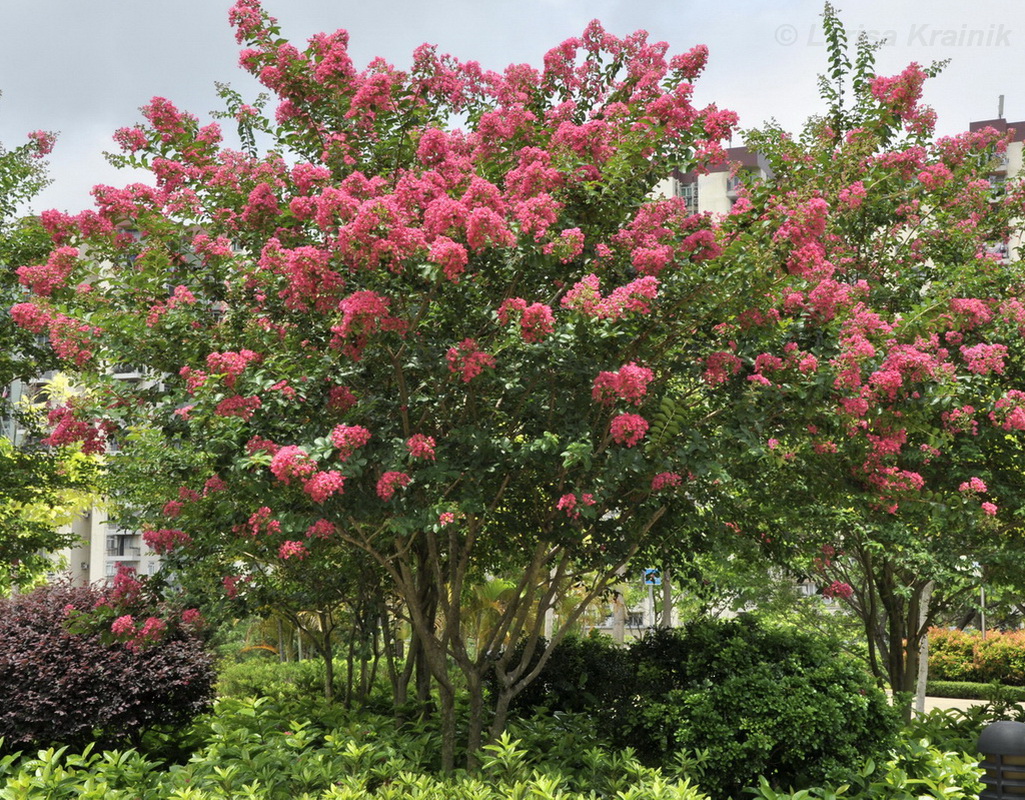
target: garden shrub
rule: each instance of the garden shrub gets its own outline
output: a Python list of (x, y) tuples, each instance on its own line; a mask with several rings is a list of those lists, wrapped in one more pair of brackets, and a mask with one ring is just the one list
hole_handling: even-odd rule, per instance
[[(616, 645), (610, 637), (595, 635), (583, 638), (571, 636), (564, 639), (551, 654), (542, 672), (512, 702), (511, 709), (523, 711), (544, 707), (551, 711), (579, 713), (621, 702), (633, 683), (633, 676), (626, 650)], [(533, 669), (547, 644), (542, 639), (528, 669)]]
[(1025, 632), (1019, 631), (1002, 632), (990, 631), (984, 639), (979, 631), (966, 631), (932, 628), (929, 632), (929, 673), (933, 679), (982, 683), (995, 681), (1012, 686), (1025, 686)]
[(182, 726), (210, 705), (214, 673), (211, 660), (198, 636), (181, 626), (171, 626), (164, 621), (149, 624), (149, 632), (160, 630), (161, 635), (121, 640), (107, 628), (89, 630), (85, 618), (97, 608), (101, 620), (104, 613), (114, 613), (110, 594), (96, 588), (58, 584), (0, 600), (0, 737), (4, 737), (6, 749), (59, 743), (79, 746), (95, 740), (105, 744), (124, 741), (138, 742), (144, 731), (161, 726)]
[[(220, 697), (269, 697), (282, 699), (298, 696), (312, 697), (323, 694), (324, 663), (321, 658), (290, 662), (284, 662), (252, 659), (237, 663), (221, 665), (218, 670), (217, 691)], [(335, 688), (338, 693), (343, 687), (345, 662), (335, 658)]]
[(974, 645), (973, 637), (964, 631), (953, 629), (931, 628), (928, 633), (929, 648), (928, 653), (928, 670), (930, 679), (936, 680), (977, 682), (977, 672), (973, 663)]
[[(632, 747), (647, 764), (667, 764), (682, 754), (705, 753), (700, 769), (701, 787), (718, 797), (738, 797), (763, 774), (773, 787), (803, 787), (849, 775), (868, 757), (884, 755), (899, 728), (898, 715), (862, 668), (824, 641), (799, 632), (766, 629), (749, 617), (731, 621), (701, 620), (678, 630), (656, 630), (633, 644), (625, 654), (627, 674), (585, 710), (597, 716), (613, 747)], [(572, 708), (592, 693), (591, 675), (543, 675), (538, 679), (542, 687), (579, 687), (566, 698), (542, 692), (532, 703), (551, 709)], [(563, 668), (555, 652), (544, 673)], [(610, 647), (609, 654), (614, 664), (619, 657)]]

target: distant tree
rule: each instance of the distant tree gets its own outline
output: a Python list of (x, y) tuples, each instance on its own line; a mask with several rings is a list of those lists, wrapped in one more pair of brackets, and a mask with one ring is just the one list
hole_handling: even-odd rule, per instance
[(24, 384), (56, 366), (57, 356), (45, 341), (15, 323), (9, 309), (25, 298), (26, 290), (18, 281), (17, 268), (46, 258), (51, 246), (50, 237), (35, 217), (16, 218), (16, 214), (47, 182), (43, 158), (52, 146), (53, 136), (44, 132), (34, 132), (27, 143), (10, 151), (0, 146), (0, 564), (0, 596), (12, 586), (29, 582), (52, 566), (51, 554), (75, 541), (66, 527), (78, 507), (89, 502), (86, 491), (94, 476), (93, 464), (78, 453), (78, 445), (70, 450), (48, 448), (38, 441), (47, 435), (44, 419), (16, 401), (27, 398), (20, 392)]

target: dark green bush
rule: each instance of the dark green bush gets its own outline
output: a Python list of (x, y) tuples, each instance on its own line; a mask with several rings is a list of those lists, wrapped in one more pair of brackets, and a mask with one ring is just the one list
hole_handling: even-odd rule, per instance
[[(599, 688), (594, 682), (594, 673), (542, 675), (538, 697), (531, 697), (531, 704), (551, 709), (584, 710), (597, 716), (613, 747), (633, 747), (647, 764), (667, 764), (682, 753), (708, 751), (701, 772), (701, 786), (717, 797), (738, 797), (763, 774), (773, 787), (802, 787), (846, 777), (869, 757), (884, 755), (899, 729), (899, 717), (860, 666), (820, 639), (797, 632), (765, 629), (750, 618), (727, 621), (702, 620), (680, 630), (658, 630), (633, 644), (625, 654), (606, 644), (605, 654), (618, 676), (615, 684)], [(551, 660), (544, 673), (576, 664), (573, 650), (565, 662)], [(599, 653), (588, 651), (588, 665), (601, 660)]]
[[(512, 709), (523, 711), (544, 707), (552, 711), (582, 713), (614, 703), (619, 703), (632, 684), (633, 676), (627, 651), (615, 645), (611, 638), (603, 636), (579, 637), (569, 636), (550, 655), (543, 672), (515, 698), (512, 705)], [(535, 666), (546, 644), (542, 640), (530, 665), (531, 669)]]

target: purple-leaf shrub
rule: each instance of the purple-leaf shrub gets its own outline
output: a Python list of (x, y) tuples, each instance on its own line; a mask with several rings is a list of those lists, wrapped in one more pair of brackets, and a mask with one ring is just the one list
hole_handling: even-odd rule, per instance
[(78, 611), (87, 612), (106, 603), (105, 593), (96, 588), (57, 584), (0, 600), (0, 733), (7, 747), (34, 746), (57, 743), (77, 746), (95, 740), (105, 743), (136, 740), (147, 728), (182, 725), (207, 708), (211, 700), (214, 675), (212, 660), (199, 637), (182, 626), (145, 647), (135, 647), (97, 631), (82, 630), (83, 625), (68, 626), (69, 617)]

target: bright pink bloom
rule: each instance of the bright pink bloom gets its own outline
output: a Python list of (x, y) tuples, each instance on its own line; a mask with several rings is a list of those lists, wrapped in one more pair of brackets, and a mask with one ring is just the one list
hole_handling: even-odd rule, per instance
[(273, 457), (270, 464), (270, 470), (278, 480), (288, 484), (293, 477), (303, 479), (307, 478), (317, 470), (316, 465), (305, 450), (297, 446), (291, 445), (280, 448)]
[(977, 477), (973, 477), (969, 480), (960, 484), (959, 489), (960, 492), (986, 493), (987, 487), (984, 481)]
[(683, 479), (679, 474), (672, 472), (663, 472), (654, 476), (651, 483), (651, 491), (657, 492), (667, 488), (674, 488), (682, 484)]
[(837, 597), (847, 600), (853, 596), (853, 588), (847, 583), (839, 581), (835, 581), (823, 589), (822, 593), (824, 597), (831, 599)]
[(443, 527), (455, 521), (455, 514), (452, 512), (442, 512), (439, 516), (439, 525)]
[(159, 555), (164, 555), (181, 546), (187, 546), (192, 540), (188, 533), (178, 529), (160, 529), (156, 530), (145, 530), (142, 535), (144, 543), (155, 553)]
[(322, 503), (330, 496), (342, 493), (345, 479), (339, 471), (319, 471), (304, 482), (304, 490), (316, 503)]
[(256, 410), (262, 406), (262, 402), (258, 396), (250, 396), (246, 397), (239, 395), (234, 395), (221, 400), (215, 408), (215, 414), (223, 417), (238, 416), (244, 420), (248, 420), (252, 417)]
[(111, 626), (111, 632), (118, 636), (135, 636), (135, 627), (134, 620), (132, 615), (123, 615), (114, 620)]
[(631, 362), (621, 367), (616, 373), (604, 371), (597, 376), (593, 384), (592, 395), (594, 400), (605, 405), (611, 404), (618, 398), (640, 406), (647, 391), (647, 386), (654, 376), (653, 371), (645, 367), (640, 367)]
[(998, 508), (996, 505), (990, 502), (984, 502), (981, 504), (981, 508), (986, 515), (990, 516), (994, 516), (997, 514)]
[(382, 475), (377, 484), (377, 495), (384, 501), (390, 501), (394, 496), (397, 490), (408, 485), (411, 480), (410, 476), (402, 472), (394, 471), (388, 471)]
[(641, 416), (634, 414), (621, 414), (613, 419), (610, 426), (610, 431), (613, 439), (616, 443), (631, 447), (637, 444), (645, 435), (649, 426), (647, 421)]
[(410, 453), (413, 458), (421, 458), (431, 460), (435, 460), (435, 451), (436, 443), (434, 438), (423, 434), (415, 434), (407, 440), (406, 445)]
[(331, 440), (338, 452), (338, 459), (344, 462), (348, 460), (356, 449), (365, 445), (371, 437), (370, 431), (364, 427), (341, 424), (333, 429), (330, 435)]
[(145, 621), (136, 638), (136, 643), (148, 641), (154, 642), (161, 640), (167, 629), (167, 624), (163, 620), (156, 617), (148, 617)]
[(336, 526), (331, 522), (325, 519), (319, 519), (306, 530), (306, 537), (328, 538), (336, 534), (337, 530)]
[(495, 363), (494, 357), (479, 350), (476, 341), (468, 338), (463, 340), (460, 344), (449, 349), (446, 354), (450, 372), (461, 373), (463, 382), (468, 382), (479, 375), (485, 367), (494, 369)]
[(294, 558), (298, 560), (302, 560), (308, 555), (308, 551), (306, 547), (303, 543), (296, 541), (286, 541), (279, 547), (279, 557), (283, 560), (287, 560)]

